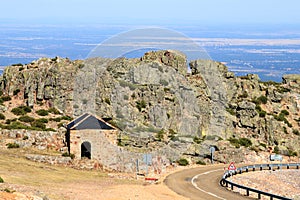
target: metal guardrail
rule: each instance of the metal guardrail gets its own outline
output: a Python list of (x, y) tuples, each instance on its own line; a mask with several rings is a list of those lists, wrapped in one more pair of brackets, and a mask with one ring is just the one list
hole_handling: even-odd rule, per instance
[(273, 194), (259, 190), (234, 183), (226, 179), (229, 177), (237, 174), (241, 174), (245, 172), (260, 170), (260, 171), (264, 170), (283, 169), (281, 168), (291, 169), (289, 168), (299, 169), (300, 167), (300, 163), (291, 163), (281, 164), (275, 163), (277, 164), (263, 164), (251, 165), (238, 168), (235, 170), (230, 172), (230, 171), (225, 172), (221, 180), (220, 181), (220, 185), (224, 187), (229, 187), (229, 185), (232, 191), (234, 187), (235, 187), (246, 190), (246, 195), (249, 196), (251, 191), (258, 194), (258, 199), (261, 199), (261, 195), (268, 196), (270, 197), (270, 200), (276, 199), (287, 200), (293, 200), (290, 198), (281, 196)]

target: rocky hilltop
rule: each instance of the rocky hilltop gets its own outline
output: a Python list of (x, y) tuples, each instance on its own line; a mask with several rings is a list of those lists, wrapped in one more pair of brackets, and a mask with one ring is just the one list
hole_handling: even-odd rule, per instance
[[(257, 75), (251, 74), (237, 78), (223, 63), (207, 60), (197, 60), (187, 63), (186, 57), (179, 52), (169, 50), (165, 51), (148, 52), (143, 57), (134, 59), (119, 58), (115, 59), (95, 58), (74, 61), (57, 57), (52, 59), (48, 58), (42, 58), (26, 65), (16, 65), (7, 67), (2, 75), (0, 85), (3, 95), (16, 98), (32, 108), (41, 103), (49, 107), (54, 107), (66, 115), (76, 117), (85, 112), (90, 112), (108, 120), (112, 124), (119, 128), (118, 145), (122, 146), (128, 150), (137, 152), (158, 151), (176, 156), (186, 156), (190, 158), (208, 158), (210, 146), (214, 146), (216, 150), (216, 160), (222, 162), (234, 159), (236, 162), (243, 161), (247, 153), (273, 150), (274, 152), (292, 156), (298, 155), (300, 150), (299, 128), (300, 122), (300, 75), (287, 75), (283, 77), (282, 83), (271, 82), (262, 82)], [(10, 109), (2, 107), (3, 113)]]

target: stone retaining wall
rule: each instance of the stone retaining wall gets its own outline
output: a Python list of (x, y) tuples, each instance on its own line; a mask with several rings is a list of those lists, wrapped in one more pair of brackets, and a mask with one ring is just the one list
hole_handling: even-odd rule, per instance
[(29, 147), (33, 147), (39, 149), (39, 150), (50, 149), (58, 151), (66, 151), (65, 136), (65, 132), (63, 129), (59, 129), (58, 132), (46, 131), (39, 131), (25, 130), (21, 129), (23, 130), (0, 130), (0, 135), (1, 145), (5, 145), (9, 143), (14, 143), (19, 144), (20, 148)]

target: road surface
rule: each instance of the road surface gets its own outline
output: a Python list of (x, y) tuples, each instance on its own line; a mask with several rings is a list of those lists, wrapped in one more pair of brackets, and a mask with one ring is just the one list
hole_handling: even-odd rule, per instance
[(245, 200), (254, 199), (249, 197), (243, 196), (237, 193), (232, 192), (223, 187), (219, 186), (219, 182), (224, 172), (224, 165), (214, 165), (202, 167), (183, 170), (172, 174), (166, 177), (164, 183), (171, 189), (177, 193), (181, 195), (189, 198), (192, 200), (234, 200), (236, 199), (241, 200)]

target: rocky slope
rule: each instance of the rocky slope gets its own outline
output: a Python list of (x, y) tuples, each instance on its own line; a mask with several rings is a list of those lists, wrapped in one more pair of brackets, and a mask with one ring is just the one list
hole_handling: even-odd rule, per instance
[[(73, 61), (56, 57), (52, 59), (43, 58), (26, 65), (19, 65), (7, 67), (2, 75), (0, 87), (4, 94), (19, 99), (29, 106), (34, 107), (41, 102), (50, 107), (55, 107), (66, 115), (77, 117), (86, 111), (111, 120), (109, 121), (120, 129), (118, 144), (131, 151), (142, 152), (155, 150), (174, 158), (183, 155), (190, 158), (209, 157), (209, 148), (212, 144), (216, 149), (215, 159), (221, 162), (233, 159), (237, 162), (243, 161), (245, 153), (252, 151), (267, 151), (271, 147), (277, 153), (288, 155), (294, 155), (299, 154), (300, 148), (299, 132), (300, 114), (300, 75), (284, 75), (282, 83), (266, 82), (261, 82), (257, 75), (249, 75), (242, 77), (237, 77), (221, 63), (208, 60), (197, 60), (187, 64), (185, 56), (175, 51), (147, 52), (141, 59), (129, 59), (121, 58), (115, 59), (93, 58), (82, 61), (80, 60)], [(187, 73), (188, 64), (191, 72)]]

